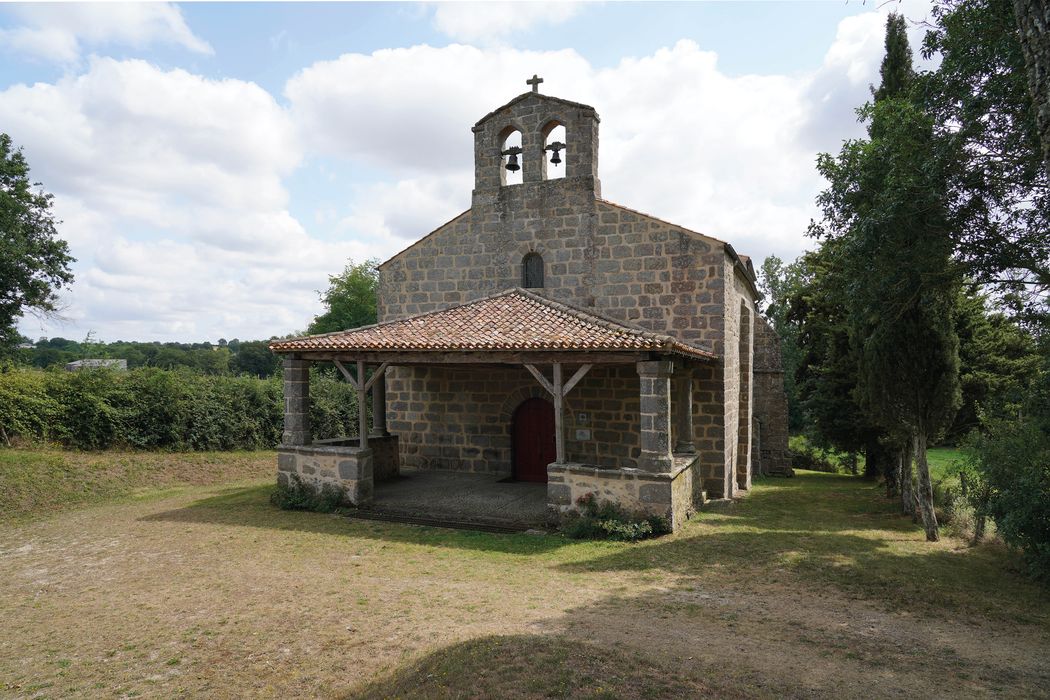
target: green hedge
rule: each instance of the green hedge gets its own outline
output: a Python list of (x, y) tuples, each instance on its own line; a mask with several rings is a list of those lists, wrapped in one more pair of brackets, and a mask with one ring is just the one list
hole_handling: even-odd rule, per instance
[[(59, 443), (67, 447), (94, 450), (116, 447), (139, 449), (206, 450), (265, 449), (280, 443), (283, 419), (283, 400), (280, 376), (263, 379), (247, 376), (207, 375), (185, 369), (138, 368), (126, 372), (103, 369), (78, 371), (15, 369), (0, 373), (0, 428), (9, 441)], [(356, 434), (357, 418), (356, 394), (351, 387), (330, 372), (315, 370), (311, 378), (313, 436), (319, 439)]]

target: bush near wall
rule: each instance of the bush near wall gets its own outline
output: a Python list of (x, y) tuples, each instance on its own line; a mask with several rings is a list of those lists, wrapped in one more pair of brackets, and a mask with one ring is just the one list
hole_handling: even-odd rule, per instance
[[(283, 396), (280, 376), (263, 379), (249, 376), (208, 375), (185, 369), (140, 368), (124, 372), (103, 369), (68, 372), (61, 370), (12, 369), (0, 374), (0, 441), (28, 443), (56, 443), (76, 449), (97, 450), (113, 447), (139, 449), (198, 450), (271, 449), (279, 444), (283, 427)], [(311, 378), (311, 392), (314, 398), (311, 417), (317, 439), (356, 435), (357, 418), (356, 394), (350, 386), (327, 371), (315, 371)]]
[(791, 460), (791, 466), (796, 469), (808, 470), (829, 473), (849, 473), (846, 464), (847, 455), (838, 455), (827, 450), (816, 447), (805, 436), (799, 435), (789, 436), (789, 448)]

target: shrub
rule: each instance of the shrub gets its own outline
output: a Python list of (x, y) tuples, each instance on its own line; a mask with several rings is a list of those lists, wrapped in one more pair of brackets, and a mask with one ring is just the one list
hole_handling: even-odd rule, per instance
[(293, 473), (287, 482), (279, 481), (270, 497), (270, 503), (284, 510), (298, 510), (328, 513), (335, 511), (342, 503), (345, 497), (341, 490), (330, 484), (324, 484), (319, 490), (312, 484), (303, 481), (299, 475)]
[(789, 440), (789, 449), (791, 457), (791, 466), (797, 469), (816, 471), (830, 473), (839, 473), (846, 470), (840, 468), (841, 458), (836, 461), (840, 463), (833, 462), (831, 453), (825, 450), (819, 449), (814, 446), (803, 436), (792, 436)]
[[(0, 373), (0, 442), (53, 442), (77, 449), (96, 450), (117, 447), (140, 449), (198, 450), (271, 449), (280, 443), (283, 426), (283, 397), (280, 377), (260, 378), (248, 376), (210, 375), (183, 368), (168, 370), (151, 367), (121, 372), (103, 368), (73, 372), (61, 370), (12, 369)], [(320, 439), (354, 435), (357, 430), (357, 404), (354, 389), (330, 373), (319, 372), (312, 375), (311, 392), (314, 397), (312, 413), (314, 438)]]
[(984, 537), (984, 519), (979, 516), (968, 496), (967, 485), (971, 482), (966, 473), (960, 471), (951, 473), (933, 482), (934, 504), (938, 523), (951, 535), (977, 543)]
[(656, 515), (633, 515), (613, 502), (606, 500), (599, 501), (593, 493), (588, 493), (576, 500), (581, 512), (570, 515), (562, 525), (562, 531), (568, 536), (575, 539), (604, 539), (633, 542), (670, 533), (672, 528), (667, 518)]
[(976, 477), (970, 491), (977, 516), (986, 515), (994, 520), (998, 534), (1008, 544), (1020, 549), (1033, 576), (1050, 583), (1050, 432), (1034, 418), (1023, 418), (1019, 420), (993, 423), (987, 434), (974, 436), (971, 441), (974, 456), (971, 463)]

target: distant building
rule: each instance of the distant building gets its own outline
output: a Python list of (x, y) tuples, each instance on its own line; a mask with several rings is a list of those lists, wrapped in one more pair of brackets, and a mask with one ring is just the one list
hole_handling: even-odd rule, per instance
[(84, 359), (68, 363), (64, 366), (67, 371), (78, 371), (84, 369), (108, 368), (123, 371), (127, 370), (127, 359)]
[(30, 350), (35, 348), (34, 344), (30, 342), (25, 342), (17, 345), (17, 349), (30, 349)]

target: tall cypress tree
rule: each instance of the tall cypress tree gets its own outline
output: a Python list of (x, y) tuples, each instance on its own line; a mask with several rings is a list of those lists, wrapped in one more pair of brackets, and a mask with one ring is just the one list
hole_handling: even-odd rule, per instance
[[(868, 124), (868, 140), (847, 141), (837, 159), (823, 154), (817, 164), (830, 186), (819, 198), (826, 218), (814, 232), (840, 239), (838, 261), (847, 279), (845, 296), (851, 345), (859, 360), (856, 396), (869, 415), (890, 435), (910, 442), (919, 477), (917, 498), (928, 540), (938, 539), (926, 449), (929, 442), (948, 426), (959, 404), (958, 341), (953, 324), (959, 279), (953, 262), (949, 215), (932, 119), (910, 96), (914, 75), (903, 19), (892, 14), (887, 22), (886, 58), (882, 65), (883, 84), (874, 92), (876, 100), (861, 111)], [(902, 493), (911, 485), (910, 471), (906, 469), (901, 482)]]
[(889, 98), (897, 98), (906, 95), (911, 88), (915, 75), (912, 60), (912, 54), (906, 32), (906, 24), (903, 16), (892, 13), (887, 18), (885, 45), (886, 52), (880, 67), (881, 84), (874, 92), (874, 99), (878, 101)]

